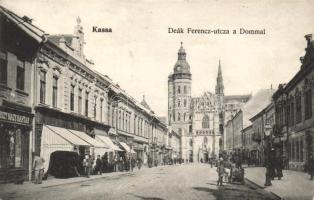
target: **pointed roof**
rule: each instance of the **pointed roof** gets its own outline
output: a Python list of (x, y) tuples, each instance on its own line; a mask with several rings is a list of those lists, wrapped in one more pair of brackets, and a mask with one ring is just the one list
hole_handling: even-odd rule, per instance
[(221, 62), (219, 58), (218, 72), (217, 74), (216, 85), (216, 89), (215, 87), (216, 94), (223, 94), (224, 92), (223, 77), (222, 78)]
[(186, 73), (190, 74), (190, 67), (187, 61), (186, 60), (186, 53), (184, 48), (183, 47), (183, 42), (181, 42), (181, 45), (179, 50), (178, 51), (178, 59), (174, 67), (174, 72), (175, 74), (180, 73)]

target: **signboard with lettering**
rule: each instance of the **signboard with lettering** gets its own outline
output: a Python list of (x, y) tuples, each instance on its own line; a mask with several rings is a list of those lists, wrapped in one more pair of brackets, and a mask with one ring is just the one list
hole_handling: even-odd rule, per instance
[(0, 110), (0, 121), (3, 121), (13, 123), (24, 125), (28, 125), (27, 126), (31, 125), (31, 115), (28, 116), (24, 114), (20, 113), (11, 112), (6, 110)]

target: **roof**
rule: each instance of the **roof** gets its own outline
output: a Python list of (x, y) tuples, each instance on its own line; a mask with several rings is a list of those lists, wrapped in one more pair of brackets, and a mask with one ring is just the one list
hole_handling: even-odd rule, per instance
[(243, 107), (241, 110), (242, 110), (243, 114), (243, 128), (245, 128), (250, 125), (251, 125), (250, 119), (255, 115), (265, 108), (267, 105), (271, 103), (272, 97), (272, 96), (275, 91), (274, 89), (261, 89), (255, 94), (253, 96)]
[(14, 23), (23, 31), (28, 35), (37, 41), (38, 43), (45, 42), (46, 38), (45, 37), (47, 34), (42, 30), (36, 26), (35, 26), (31, 23), (32, 19), (28, 18), (27, 16), (21, 17), (5, 8), (1, 6), (0, 7), (0, 13), (2, 13), (10, 20)]
[(252, 98), (252, 94), (248, 94), (246, 95), (226, 95), (224, 98), (225, 101), (238, 100), (243, 100), (247, 101)]

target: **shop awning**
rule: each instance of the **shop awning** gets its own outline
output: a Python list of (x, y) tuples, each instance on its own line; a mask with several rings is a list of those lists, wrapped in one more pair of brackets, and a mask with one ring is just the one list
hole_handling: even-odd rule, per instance
[(113, 143), (111, 139), (107, 136), (100, 135), (96, 135), (95, 138), (97, 140), (106, 144), (106, 146), (107, 144), (109, 148), (114, 151), (124, 151), (121, 149)]
[(92, 146), (92, 145), (88, 143), (71, 132), (67, 129), (53, 126), (47, 125), (43, 125), (45, 126), (49, 129), (53, 131), (53, 132), (57, 134), (61, 137), (68, 141), (70, 143), (77, 146)]
[(69, 131), (78, 137), (82, 139), (86, 142), (90, 144), (95, 147), (102, 148), (108, 148), (109, 150), (109, 146), (102, 142), (100, 142), (86, 134), (86, 133), (79, 131), (68, 129)]
[(137, 153), (132, 149), (127, 145), (127, 144), (123, 142), (119, 142), (121, 145), (126, 151), (126, 152), (133, 153)]

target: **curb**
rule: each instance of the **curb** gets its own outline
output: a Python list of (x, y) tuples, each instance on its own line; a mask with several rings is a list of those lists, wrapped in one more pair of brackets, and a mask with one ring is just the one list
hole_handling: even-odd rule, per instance
[[(264, 187), (254, 182), (247, 178), (244, 179), (257, 187), (261, 189), (264, 189)], [(266, 191), (270, 193), (280, 200), (284, 200), (284, 198), (280, 196), (273, 192), (269, 191)]]

